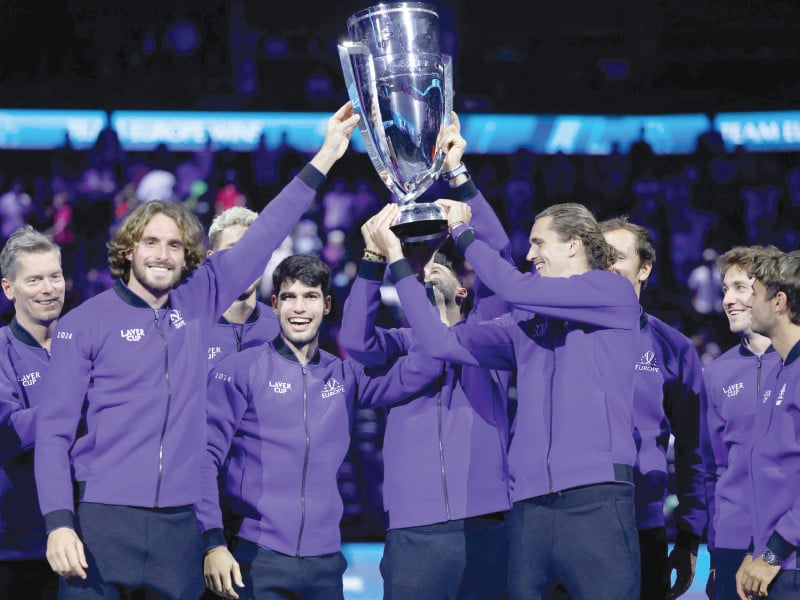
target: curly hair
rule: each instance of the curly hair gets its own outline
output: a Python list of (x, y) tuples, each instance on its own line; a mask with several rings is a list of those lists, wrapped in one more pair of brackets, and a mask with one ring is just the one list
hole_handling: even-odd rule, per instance
[(550, 228), (560, 236), (563, 242), (575, 237), (582, 239), (585, 255), (591, 269), (602, 270), (609, 270), (616, 261), (617, 252), (611, 245), (607, 243), (594, 216), (588, 208), (581, 204), (575, 203), (561, 203), (549, 207), (537, 214), (536, 219), (549, 216), (553, 219)]
[(204, 260), (205, 254), (202, 242), (203, 228), (197, 217), (179, 204), (155, 200), (140, 204), (125, 220), (107, 246), (109, 251), (108, 260), (110, 271), (113, 277), (127, 281), (130, 275), (131, 262), (127, 257), (139, 242), (147, 225), (155, 214), (163, 214), (174, 221), (181, 233), (185, 256), (184, 276), (195, 270)]

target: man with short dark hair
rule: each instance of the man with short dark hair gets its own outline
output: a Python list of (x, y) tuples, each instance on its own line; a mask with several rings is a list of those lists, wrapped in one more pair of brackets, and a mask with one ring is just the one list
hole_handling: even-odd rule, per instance
[[(637, 459), (634, 469), (634, 493), (641, 558), (642, 578), (640, 600), (663, 600), (677, 598), (688, 590), (694, 578), (698, 549), (707, 522), (705, 502), (705, 473), (700, 447), (701, 407), (706, 407), (700, 358), (691, 340), (676, 329), (643, 310), (640, 317), (640, 334), (636, 363), (630, 366), (634, 371), (634, 434), (637, 450)], [(655, 264), (655, 248), (647, 230), (623, 217), (601, 221), (600, 227), (606, 240), (618, 253), (611, 269), (629, 280), (639, 298)], [(669, 555), (664, 510), (669, 474), (667, 454), (671, 436), (674, 440), (676, 491), (678, 503), (675, 513), (677, 536), (674, 549)], [(671, 587), (671, 571), (676, 570), (676, 583)]]
[(11, 234), (0, 254), (0, 268), (3, 291), (14, 307), (15, 315), (10, 324), (0, 330), (0, 486), (0, 598), (52, 599), (57, 595), (58, 580), (45, 559), (46, 533), (36, 494), (33, 466), (33, 453), (41, 379), (49, 366), (51, 341), (64, 304), (65, 282), (62, 271), (60, 248), (50, 239), (27, 225)]
[[(109, 245), (109, 265), (117, 280), (113, 288), (86, 301), (60, 321), (54, 339), (52, 364), (43, 385), (36, 439), (35, 471), (40, 503), (48, 532), (48, 562), (62, 578), (60, 596), (70, 599), (119, 598), (121, 594), (144, 587), (169, 599), (196, 599), (202, 592), (202, 542), (193, 505), (201, 500), (200, 469), (205, 449), (206, 388), (208, 332), (233, 301), (262, 274), (270, 255), (313, 201), (328, 171), (345, 152), (358, 119), (348, 102), (328, 120), (325, 141), (306, 167), (270, 202), (236, 245), (203, 261), (202, 228), (196, 216), (173, 202), (150, 201), (136, 208), (127, 218)], [(73, 478), (78, 498), (76, 514), (73, 496)]]
[[(342, 360), (319, 348), (319, 329), (331, 306), (329, 267), (316, 257), (296, 254), (281, 261), (273, 273), (273, 308), (280, 323), (280, 335), (269, 343), (234, 354), (221, 361), (209, 374), (208, 443), (203, 468), (204, 495), (198, 511), (207, 549), (204, 569), (207, 588), (227, 598), (238, 598), (237, 588), (243, 588), (250, 598), (297, 598), (307, 600), (343, 600), (342, 575), (347, 564), (340, 550), (340, 522), (344, 509), (337, 485), (337, 473), (348, 451), (355, 404), (376, 405), (397, 403), (433, 384), (441, 371), (441, 364), (414, 350), (387, 368), (367, 370), (352, 361)], [(222, 477), (222, 494), (233, 516), (234, 543), (229, 551), (224, 536), (217, 476), (227, 456), (231, 456)]]
[(732, 333), (741, 336), (741, 342), (728, 350), (704, 368), (703, 374), (708, 406), (705, 417), (704, 454), (707, 475), (708, 543), (712, 563), (707, 588), (713, 600), (738, 600), (735, 577), (750, 544), (749, 465), (749, 448), (752, 441), (753, 422), (766, 376), (781, 360), (768, 338), (753, 331), (749, 304), (753, 281), (750, 271), (759, 257), (783, 254), (778, 248), (756, 246), (740, 247), (730, 249), (718, 258), (717, 263), (723, 282), (723, 307)]
[[(507, 397), (510, 373), (447, 361), (436, 384), (398, 406), (388, 406), (382, 454), (384, 467), (383, 496), (387, 533), (380, 567), (385, 599), (434, 598), (497, 600), (507, 597), (507, 551), (505, 517), (511, 505), (507, 455), (509, 432)], [(365, 256), (344, 308), (340, 342), (350, 356), (368, 366), (389, 364), (415, 343), (416, 337), (410, 327), (385, 329), (374, 326), (381, 300), (380, 289), (387, 266), (369, 233), (384, 213), (380, 212), (364, 224)], [(426, 284), (413, 287), (414, 300), (433, 313), (444, 325), (455, 327), (496, 317), (510, 310), (476, 279), (473, 283), (473, 303), (469, 312), (462, 309), (468, 293), (449, 255), (439, 251), (416, 277)], [(473, 208), (477, 233), (500, 252), (508, 253), (509, 240), (494, 211), (470, 178), (461, 160), (467, 143), (461, 135), (456, 113), (440, 139), (440, 147), (447, 152), (443, 168), (456, 175), (448, 179), (457, 196)], [(403, 278), (413, 266), (408, 260), (389, 267), (393, 278)]]
[(755, 262), (750, 273), (755, 277), (752, 294), (749, 301), (753, 330), (769, 339), (782, 361), (765, 377), (761, 401), (757, 403), (750, 454), (750, 480), (749, 484), (752, 543), (736, 575), (737, 592), (742, 600), (765, 597), (771, 600), (800, 599), (800, 564), (797, 559), (800, 542), (800, 373), (800, 250), (781, 255), (762, 257)]

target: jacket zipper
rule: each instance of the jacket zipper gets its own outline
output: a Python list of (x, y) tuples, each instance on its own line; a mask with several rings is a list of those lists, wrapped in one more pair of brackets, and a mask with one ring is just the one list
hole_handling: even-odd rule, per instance
[(443, 445), (442, 406), (442, 391), (441, 389), (437, 397), (438, 419), (438, 440), (443, 490), (446, 513), (446, 520), (450, 522), (451, 518), (445, 468), (445, 463)]
[(168, 366), (168, 345), (167, 340), (159, 326), (158, 315), (158, 309), (154, 309), (155, 325), (156, 330), (161, 338), (164, 345), (165, 355), (165, 381), (168, 393), (164, 419), (159, 442), (159, 459), (157, 485), (156, 490), (154, 507), (158, 509), (159, 505), (160, 490), (163, 474), (163, 457), (164, 441), (170, 412), (171, 406), (172, 392)]
[(305, 434), (305, 452), (302, 477), (300, 498), (301, 502), (301, 519), (296, 548), (296, 556), (300, 557), (300, 549), (305, 521), (305, 489), (310, 450), (310, 435), (308, 423), (307, 383), (307, 371), (305, 366), (302, 367), (303, 383), (303, 418)]
[(549, 416), (548, 445), (546, 459), (548, 482), (548, 492), (553, 493), (553, 486), (551, 465), (550, 456), (552, 448), (553, 427), (554, 391), (554, 385), (557, 363), (555, 347), (555, 331), (554, 322), (551, 320), (549, 324), (550, 332), (550, 338), (553, 355), (553, 364), (551, 372), (549, 398), (550, 405)]

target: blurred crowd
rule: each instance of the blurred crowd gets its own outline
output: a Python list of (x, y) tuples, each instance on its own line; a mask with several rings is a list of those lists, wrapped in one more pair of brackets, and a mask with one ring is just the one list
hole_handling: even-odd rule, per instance
[[(504, 155), (467, 155), (464, 163), (508, 230), (515, 262), (524, 270), (529, 233), (535, 214), (552, 204), (575, 200), (588, 206), (599, 220), (622, 215), (647, 228), (657, 245), (656, 267), (642, 298), (643, 307), (692, 338), (704, 362), (709, 362), (734, 343), (721, 307), (721, 283), (714, 259), (736, 244), (772, 244), (786, 251), (798, 249), (800, 214), (800, 155), (752, 153), (741, 147), (728, 152), (719, 133), (711, 130), (699, 136), (693, 154), (657, 156), (643, 137), (625, 153), (616, 148), (609, 155), (538, 155), (526, 150)], [(237, 153), (209, 144), (197, 153), (175, 153), (162, 146), (147, 152), (125, 152), (112, 129), (104, 130), (91, 150), (77, 151), (66, 138), (64, 145), (51, 151), (0, 151), (0, 236), (3, 242), (16, 228), (27, 223), (51, 235), (62, 248), (64, 271), (68, 281), (66, 311), (113, 284), (106, 263), (106, 244), (112, 232), (136, 205), (155, 198), (187, 204), (206, 226), (223, 210), (238, 205), (260, 210), (310, 158), (283, 142), (276, 148), (268, 147), (264, 140), (253, 153)], [(315, 254), (332, 268), (334, 308), (321, 335), (322, 347), (343, 356), (337, 340), (341, 308), (356, 274), (363, 246), (359, 226), (391, 198), (365, 155), (349, 152), (335, 167), (314, 205), (275, 254), (266, 274), (286, 255), (296, 253)], [(353, 449), (339, 476), (345, 504), (344, 538), (361, 540), (380, 539), (384, 532), (380, 494), (382, 414), (367, 409), (357, 412)], [(378, 324), (388, 326), (403, 324), (403, 314), (386, 285), (385, 305)], [(450, 196), (447, 186), (437, 181), (422, 200)], [(268, 275), (258, 292), (268, 302), (271, 291)], [(13, 314), (11, 305), (3, 298), (1, 307), (6, 323)]]

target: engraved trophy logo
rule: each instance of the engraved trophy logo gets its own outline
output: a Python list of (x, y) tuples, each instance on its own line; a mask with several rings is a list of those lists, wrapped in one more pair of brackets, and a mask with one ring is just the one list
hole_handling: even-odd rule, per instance
[(347, 21), (349, 41), (339, 44), (339, 53), (348, 94), (355, 110), (360, 116), (359, 127), (368, 155), (379, 175), (392, 193), (400, 207), (400, 213), (392, 228), (406, 246), (426, 246), (431, 256), (447, 237), (447, 222), (440, 208), (431, 202), (414, 202), (439, 176), (446, 154), (436, 149), (437, 138), (442, 128), (449, 124), (453, 98), (451, 57), (440, 53), (438, 12), (431, 5), (415, 2), (377, 4), (354, 14)]

